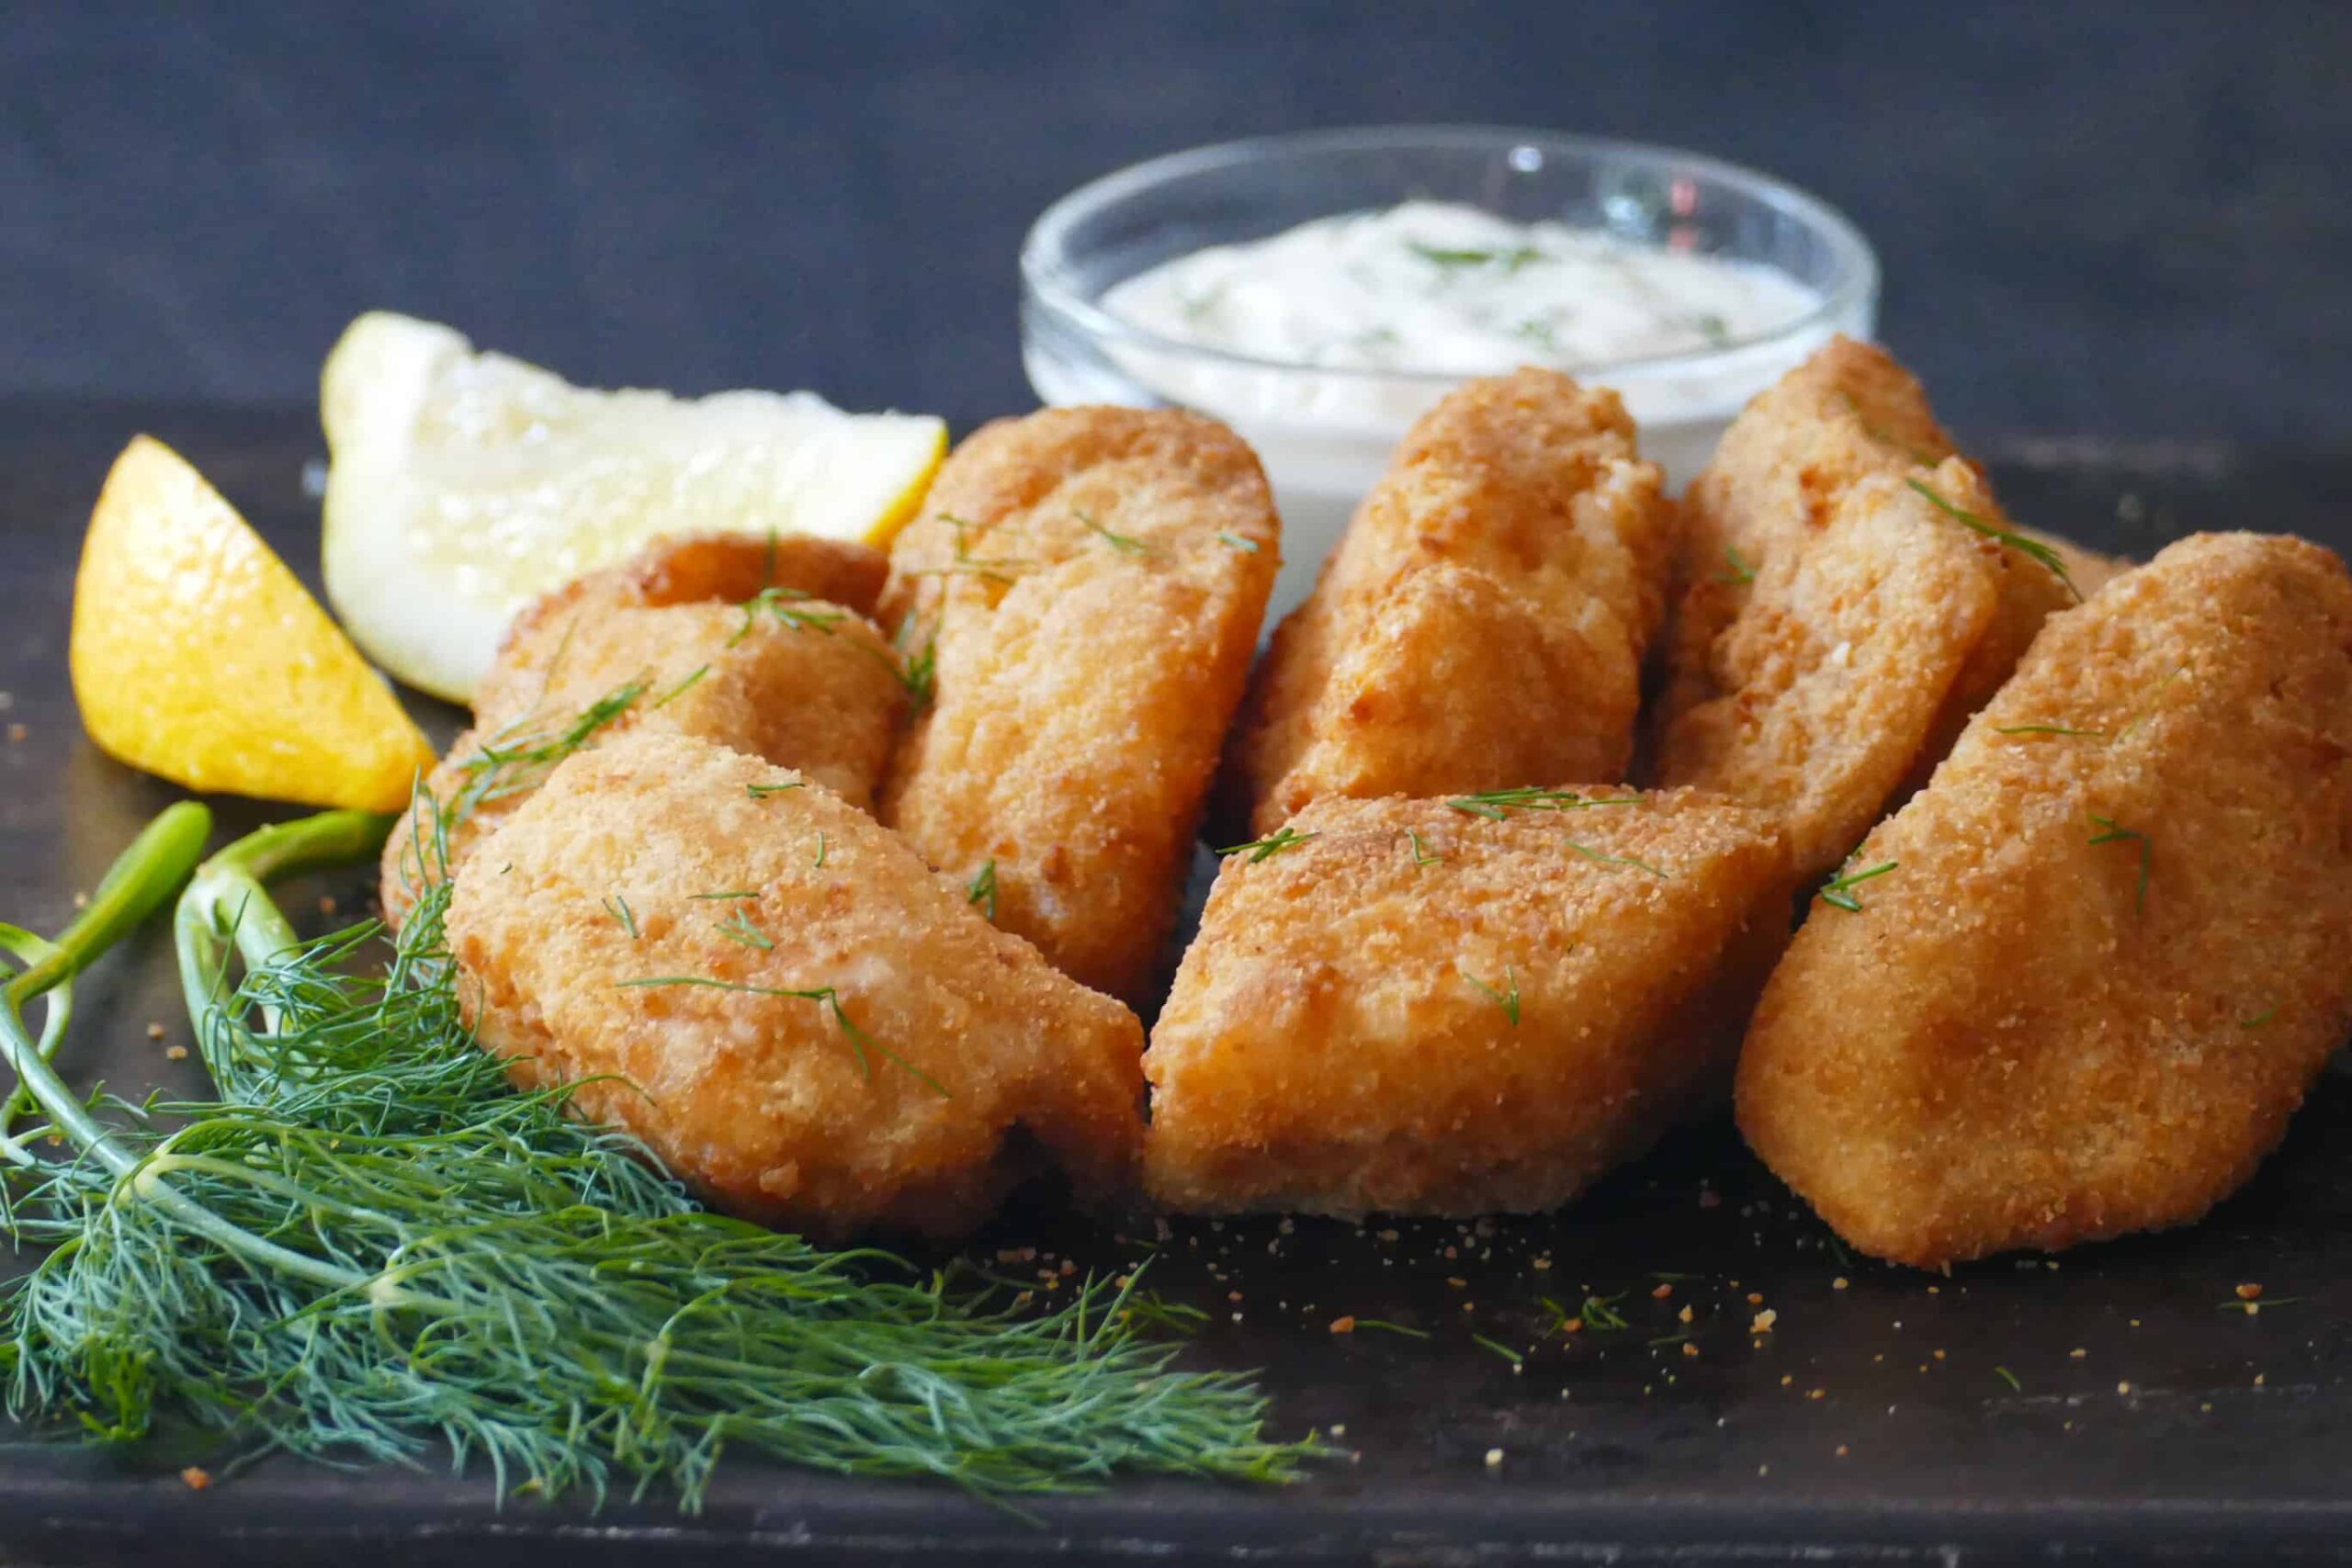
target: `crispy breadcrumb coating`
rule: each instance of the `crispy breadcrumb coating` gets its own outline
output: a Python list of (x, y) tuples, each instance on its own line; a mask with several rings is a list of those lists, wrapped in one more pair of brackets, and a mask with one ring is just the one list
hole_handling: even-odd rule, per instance
[(1153, 1034), (1144, 1068), (1155, 1089), (1145, 1172), (1149, 1196), (1173, 1211), (1462, 1213), (1551, 1208), (1646, 1145), (1679, 1115), (1723, 1091), (1747, 1007), (1786, 938), (1789, 885), (1780, 840), (1762, 813), (1690, 791), (1640, 796), (1608, 787), (1551, 810), (1487, 805), (1500, 819), (1435, 800), (1327, 798), (1287, 824), (1278, 848), (1229, 854)]
[(823, 588), (871, 601), (883, 557), (865, 547), (781, 537), (774, 543), (724, 536), (662, 539), (623, 566), (584, 577), (538, 600), (517, 615), (478, 689), (475, 725), (458, 737), (423, 787), (435, 806), (420, 816), (415, 807), (395, 829), (381, 859), (380, 890), (387, 918), (396, 928), (424, 884), (456, 863), (534, 787), (545, 766), (491, 766), (496, 755), (529, 753), (619, 694), (628, 699), (585, 740), (593, 745), (640, 726), (717, 741), (782, 765), (797, 767), (861, 808), (871, 808), (907, 700), (898, 656), (872, 624), (848, 607), (812, 596)]
[(1637, 458), (1634, 427), (1614, 392), (1584, 389), (1556, 371), (1524, 369), (1465, 384), (1436, 405), (1410, 432), (1381, 481), (1363, 502), (1309, 598), (1277, 628), (1229, 750), (1227, 816), (1262, 835), (1322, 796), (1412, 795), (1621, 777), (1630, 762), (1645, 651), (1660, 617), (1674, 525), (1657, 468)]
[(447, 925), (470, 1023), (524, 1086), (574, 1083), (581, 1114), (628, 1128), (700, 1191), (729, 1212), (829, 1237), (884, 1225), (954, 1235), (985, 1217), (1041, 1148), (1090, 1196), (1117, 1192), (1130, 1179), (1141, 1133), (1140, 1024), (1126, 1009), (1057, 975), (1026, 942), (996, 929), (897, 837), (835, 795), (768, 763), (689, 737), (640, 730), (564, 761), (458, 872)]
[(1894, 865), (1843, 890), (1859, 911), (1816, 904), (1761, 1002), (1739, 1064), (1738, 1119), (1756, 1151), (1857, 1248), (1928, 1268), (2018, 1247), (2051, 1247), (2196, 1219), (2254, 1171), (2352, 1021), (2352, 581), (2332, 553), (2295, 539), (2222, 534), (2186, 539), (2050, 622), (2012, 679), (1973, 722), (1927, 788), (1862, 843), (1846, 874)]
[(1251, 450), (1222, 423), (1175, 411), (1066, 407), (989, 425), (962, 444), (941, 468), (921, 516), (899, 536), (882, 613), (910, 659), (932, 660), (933, 690), (895, 756), (880, 814), (937, 867), (961, 880), (992, 874), (997, 919), (1082, 983), (1135, 1002), (1152, 991), (1222, 740), (1238, 705), (1279, 559), (1279, 525), (1262, 472)]

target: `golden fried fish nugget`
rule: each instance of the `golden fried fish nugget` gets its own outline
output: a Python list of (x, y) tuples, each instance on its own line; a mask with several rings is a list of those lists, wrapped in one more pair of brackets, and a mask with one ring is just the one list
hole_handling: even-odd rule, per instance
[(471, 1024), (525, 1086), (573, 1083), (580, 1112), (636, 1133), (676, 1172), (728, 1211), (831, 1237), (882, 1224), (953, 1235), (979, 1221), (1025, 1169), (1029, 1145), (1045, 1150), (1090, 1196), (1116, 1191), (1130, 1180), (1141, 1134), (1140, 1025), (1128, 1010), (1057, 975), (1027, 942), (995, 928), (898, 838), (837, 796), (757, 759), (681, 735), (639, 731), (570, 759), (458, 869), (447, 928)]
[[(855, 593), (874, 551), (811, 547), (828, 541), (778, 541), (773, 558), (761, 540), (666, 540), (622, 569), (589, 576), (537, 602), (516, 617), (477, 692), (476, 725), (458, 738), (423, 786), (434, 806), (411, 812), (389, 840), (379, 869), (386, 917), (397, 927), (423, 886), (455, 866), (565, 751), (640, 727), (700, 737), (800, 770), (860, 807), (870, 809), (907, 701), (898, 656), (868, 620), (786, 582), (757, 587), (766, 577), (786, 573)], [(747, 601), (731, 604), (704, 594), (748, 590)]]
[(1927, 787), (1868, 838), (1835, 890), (1840, 908), (1818, 902), (1764, 996), (1739, 1062), (1739, 1122), (1756, 1151), (1858, 1249), (1928, 1268), (2022, 1247), (2046, 1248), (2196, 1219), (2252, 1173), (2352, 1021), (2352, 580), (2331, 553), (2296, 539), (2224, 534), (2184, 540), (2049, 623), (2015, 675), (1973, 722)]
[(1786, 938), (1788, 884), (1780, 838), (1760, 812), (1690, 791), (1639, 795), (1613, 788), (1591, 795), (1520, 789), (1476, 800), (1327, 799), (1309, 807), (1263, 847), (1227, 858), (1144, 1059), (1154, 1094), (1145, 1159), (1148, 1192), (1174, 1211), (1463, 1213), (1553, 1207), (1646, 1145), (1678, 1116), (1723, 1091), (1747, 1008)]
[(1419, 421), (1355, 516), (1308, 599), (1278, 627), (1229, 748), (1227, 815), (1266, 834), (1315, 798), (1417, 795), (1622, 775), (1630, 761), (1645, 651), (1660, 615), (1674, 525), (1657, 468), (1637, 458), (1634, 427), (1614, 392), (1585, 389), (1555, 371), (1528, 369), (1464, 384)]
[(1221, 423), (1181, 412), (1069, 407), (989, 425), (962, 444), (941, 468), (922, 515), (898, 537), (883, 612), (904, 650), (931, 663), (933, 693), (899, 744), (880, 814), (944, 873), (992, 885), (995, 918), (1080, 982), (1134, 1002), (1148, 993), (1173, 917), (1219, 749), (1239, 698), (1279, 559), (1279, 527), (1261, 468), (1247, 446)]

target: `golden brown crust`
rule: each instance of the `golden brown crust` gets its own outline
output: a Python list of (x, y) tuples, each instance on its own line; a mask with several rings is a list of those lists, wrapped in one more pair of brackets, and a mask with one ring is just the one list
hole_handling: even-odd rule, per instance
[[(593, 746), (635, 728), (657, 729), (722, 743), (780, 765), (797, 767), (861, 809), (870, 809), (907, 700), (898, 657), (872, 624), (842, 606), (807, 598), (738, 605), (708, 601), (643, 606), (608, 594), (557, 593), (567, 615), (541, 614), (547, 600), (519, 618), (479, 690), (476, 725), (459, 737), (424, 784), (442, 821), (447, 867), (454, 868), (528, 792), (545, 767), (504, 769), (487, 793), (479, 783), (485, 747), (512, 753), (553, 739), (595, 705), (633, 692), (627, 705), (587, 740)], [(384, 850), (379, 885), (387, 919), (397, 928), (443, 857), (413, 806)]]
[[(810, 786), (752, 795), (798, 775), (697, 739), (642, 731), (566, 761), (458, 872), (447, 923), (471, 1022), (523, 1085), (575, 1082), (582, 1114), (628, 1128), (700, 1190), (730, 1212), (830, 1237), (884, 1224), (952, 1235), (984, 1218), (1022, 1169), (1026, 1141), (1046, 1150), (1088, 1195), (1115, 1192), (1130, 1180), (1140, 1136), (1140, 1025), (1127, 1010), (1062, 977), (1022, 940), (995, 929), (896, 837), (831, 794)], [(782, 990), (831, 991), (836, 1002), (702, 986), (628, 986), (628, 981), (682, 976)], [(696, 897), (742, 890), (753, 898)]]
[(1288, 825), (1305, 840), (1261, 859), (1237, 853), (1226, 861), (1144, 1060), (1155, 1094), (1146, 1156), (1147, 1190), (1173, 1210), (1464, 1213), (1553, 1207), (1647, 1143), (1695, 1101), (1720, 1091), (1747, 1006), (1786, 938), (1788, 886), (1779, 838), (1761, 814), (1721, 799), (1679, 791), (1622, 804), (1480, 818), (1435, 800), (1327, 798)]
[(705, 602), (743, 604), (771, 587), (842, 605), (871, 618), (888, 572), (888, 553), (866, 544), (786, 534), (763, 538), (729, 534), (661, 536), (616, 566), (580, 576), (520, 610), (502, 640), (501, 661), (508, 663), (518, 641), (532, 639), (547, 623), (568, 621), (587, 604), (651, 607)]
[(1674, 523), (1655, 467), (1638, 460), (1633, 426), (1613, 392), (1583, 389), (1558, 372), (1525, 369), (1465, 384), (1422, 417), (1359, 511), (1308, 599), (1278, 627), (1228, 750), (1229, 814), (1263, 835), (1317, 797), (1436, 794), (1620, 777), (1629, 763), (1644, 653), (1660, 615)]
[(880, 813), (939, 869), (967, 880), (992, 863), (998, 919), (1080, 982), (1136, 1002), (1151, 989), (1222, 739), (1238, 704), (1279, 558), (1279, 527), (1261, 470), (1250, 449), (1221, 423), (1183, 412), (1070, 407), (989, 425), (961, 445), (942, 468), (921, 516), (899, 536), (883, 605), (903, 648), (934, 650), (934, 695), (902, 739)]
[(2184, 540), (2049, 623), (2016, 674), (1968, 728), (1930, 784), (1859, 850), (1857, 868), (1894, 861), (1896, 869), (1854, 887), (1860, 914), (1816, 906), (1762, 1000), (1739, 1064), (1739, 1119), (1752, 1146), (1856, 1247), (1927, 1268), (2020, 1247), (2049, 1247), (2195, 1219), (2252, 1172), (2352, 1021), (2352, 581), (2331, 553), (2294, 539), (2224, 534)]

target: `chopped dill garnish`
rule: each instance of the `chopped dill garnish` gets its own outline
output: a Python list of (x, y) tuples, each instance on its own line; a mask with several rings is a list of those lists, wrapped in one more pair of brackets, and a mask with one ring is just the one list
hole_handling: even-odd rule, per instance
[(1516, 1028), (1521, 1021), (1521, 999), (1513, 968), (1507, 964), (1505, 986), (1499, 988), (1464, 970), (1457, 970), (1463, 977), (1502, 1008), (1510, 1025)]
[(1507, 274), (1514, 274), (1528, 265), (1553, 260), (1548, 254), (1535, 247), (1523, 245), (1504, 249), (1482, 248), (1448, 248), (1411, 243), (1408, 248), (1417, 255), (1439, 268), (1447, 270), (1500, 265)]
[(992, 857), (985, 863), (970, 880), (967, 888), (967, 904), (978, 904), (982, 906), (987, 919), (994, 922), (998, 912), (996, 863)]
[(1609, 1296), (1588, 1294), (1577, 1315), (1587, 1326), (1602, 1331), (1619, 1331), (1630, 1327), (1630, 1321), (1616, 1310), (1617, 1304), (1624, 1299), (1626, 1292), (1622, 1292)]
[(1417, 1339), (1427, 1340), (1432, 1337), (1426, 1331), (1413, 1328), (1389, 1321), (1358, 1316), (1355, 1321), (1356, 1329), (1370, 1329), (1395, 1334)]
[(2184, 663), (2158, 681), (2149, 691), (2140, 711), (2117, 732), (2114, 739), (2119, 743), (2127, 739), (2152, 716), (2155, 701), (2170, 685), (2188, 671), (2188, 666)]
[(1720, 348), (1729, 346), (1732, 342), (1732, 334), (1725, 318), (1715, 312), (1697, 312), (1684, 318), (1684, 323), (1712, 346)]
[(1142, 540), (1113, 531), (1104, 526), (1086, 509), (1075, 509), (1075, 514), (1083, 525), (1120, 553), (1133, 555), (1150, 555), (1159, 553), (1155, 547)]
[(2301, 1303), (2306, 1298), (2260, 1296), (2262, 1297), (2234, 1299), (2216, 1303), (2218, 1310), (2237, 1311), (2248, 1316), (2259, 1315), (2262, 1311), (2275, 1306)]
[(795, 630), (814, 630), (828, 636), (847, 617), (847, 612), (829, 606), (815, 610), (795, 609), (793, 602), (812, 600), (814, 596), (802, 591), (770, 586), (742, 604), (743, 621), (726, 646), (734, 647), (749, 636), (761, 614), (768, 613), (781, 625)]
[(1524, 1365), (1523, 1355), (1498, 1341), (1481, 1334), (1473, 1332), (1471, 1338), (1481, 1347), (1508, 1360), (1516, 1367)]
[(1420, 865), (1441, 862), (1444, 856), (1429, 850), (1418, 830), (1408, 829), (1408, 835), (1412, 852), (1413, 863)]
[(603, 901), (603, 906), (608, 914), (622, 926), (632, 940), (639, 940), (640, 932), (632, 910), (624, 895), (617, 894)]
[(1248, 864), (1259, 863), (1286, 850), (1292, 849), (1318, 836), (1317, 832), (1301, 833), (1286, 824), (1274, 834), (1259, 840), (1217, 849), (1215, 852), (1221, 857), (1248, 852)]
[(757, 899), (760, 896), (756, 890), (738, 889), (699, 893), (688, 896), (691, 899), (700, 901), (737, 900), (741, 899)]
[(1726, 570), (1718, 576), (1718, 581), (1727, 585), (1742, 586), (1754, 583), (1756, 577), (1755, 570), (1746, 559), (1736, 546), (1726, 544), (1724, 549)]
[(1669, 1334), (1652, 1337), (1645, 1341), (1646, 1345), (1653, 1348), (1687, 1342), (1692, 1337), (1690, 1332), (1687, 1329)]
[(1157, 1292), (1130, 1289), (1121, 1312), (1121, 1321), (1140, 1328), (1151, 1328), (1181, 1337), (1190, 1337), (1209, 1321), (1209, 1314), (1200, 1308), (1187, 1304), (1169, 1302)]
[(1663, 880), (1672, 880), (1670, 874), (1650, 863), (1636, 858), (1608, 854), (1573, 840), (1566, 840), (1567, 847), (1581, 857), (1599, 864), (1624, 867), (1638, 870)]
[(2005, 1366), (1996, 1365), (1994, 1371), (2015, 1391), (2021, 1392), (2021, 1384), (2014, 1373)]
[[(463, 824), (483, 804), (536, 790), (558, 763), (585, 747), (598, 733), (620, 719), (648, 689), (642, 679), (624, 683), (587, 707), (559, 729), (527, 729), (527, 718), (500, 729), (458, 765), (466, 782), (446, 801), (419, 790), (418, 802), (433, 821), (435, 835), (445, 836)], [(424, 864), (419, 847), (412, 845), (401, 850), (402, 874), (420, 883), (440, 880), (447, 863)]]
[(876, 1041), (852, 1021), (840, 1002), (837, 988), (831, 987), (799, 989), (766, 987), (705, 976), (673, 976), (638, 978), (615, 982), (615, 988), (666, 987), (670, 987), (707, 988), (763, 996), (811, 1000), (826, 1010), (852, 1045), (867, 1082), (873, 1080), (871, 1052), (879, 1052), (944, 1098), (953, 1098), (939, 1082), (888, 1047)]
[(811, 868), (820, 868), (824, 866), (828, 852), (828, 839), (823, 830), (820, 829), (817, 835), (817, 848)]
[(926, 640), (922, 649), (905, 659), (901, 680), (909, 694), (912, 709), (918, 713), (929, 705), (935, 696), (937, 644), (935, 636)]
[(1252, 554), (1259, 553), (1261, 547), (1256, 540), (1227, 531), (1220, 531), (1215, 536), (1219, 541), (1238, 551)]
[(2098, 728), (2082, 728), (2052, 724), (2030, 724), (2015, 726), (1995, 727), (1995, 733), (2005, 735), (2045, 735), (2102, 739), (2106, 739), (2106, 731)]
[(746, 785), (747, 795), (753, 799), (760, 799), (771, 795), (804, 788), (804, 781), (791, 781), (778, 784), (750, 784)]
[(2087, 840), (2093, 846), (2134, 840), (2139, 845), (2139, 861), (2135, 897), (2135, 911), (2143, 913), (2152, 866), (2153, 843), (2148, 834), (2141, 830), (2119, 827), (2111, 818), (2090, 812), (2089, 821), (2100, 829)]
[(1505, 819), (1510, 810), (1565, 810), (1638, 803), (1638, 795), (1590, 798), (1577, 792), (1534, 786), (1522, 786), (1478, 793), (1447, 799), (1444, 804), (1455, 810), (1498, 821)]
[(658, 709), (693, 687), (708, 674), (710, 666), (706, 663), (689, 673), (650, 705), (650, 709)]
[(2077, 603), (2085, 597), (2073, 581), (2061, 556), (2048, 545), (2011, 530), (2005, 529), (1953, 503), (1925, 481), (1913, 478), (1905, 479), (1906, 487), (1928, 500), (1933, 505), (1971, 530), (2032, 558), (2055, 576)]
[(773, 951), (775, 942), (750, 920), (748, 910), (739, 908), (732, 911), (729, 919), (721, 922), (718, 928), (721, 935), (741, 944), (764, 951)]
[(1850, 890), (1857, 885), (1887, 874), (1897, 868), (1898, 861), (1890, 860), (1856, 872), (1842, 872), (1824, 886), (1817, 895), (1822, 901), (1847, 912), (1862, 912), (1862, 905)]
[(2258, 1028), (2268, 1022), (2275, 1018), (2280, 1010), (2279, 1006), (2275, 1003), (2258, 1014), (2238, 1021), (2238, 1028), (2249, 1030)]

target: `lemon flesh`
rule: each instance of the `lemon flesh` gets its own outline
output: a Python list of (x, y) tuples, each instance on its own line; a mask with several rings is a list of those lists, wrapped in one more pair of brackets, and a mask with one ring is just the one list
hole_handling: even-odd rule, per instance
[(433, 752), (391, 691), (284, 563), (196, 470), (168, 446), (141, 435), (117, 458), (93, 514), (77, 573), (69, 651), (71, 676), (85, 729), (98, 747), (119, 760), (187, 786), (326, 807), (391, 812), (407, 805), (416, 774), (433, 764)]
[(653, 390), (599, 391), (575, 388), (549, 372), (473, 346), (451, 328), (378, 311), (350, 326), (324, 365), (321, 404), (330, 454), (322, 551), (327, 595), (359, 646), (401, 680), (452, 701), (468, 702), (512, 615), (537, 595), (627, 556), (657, 534), (690, 532), (801, 533), (883, 544), (915, 510), (946, 448), (944, 422), (928, 416), (844, 413), (813, 394), (735, 391), (688, 400)]

